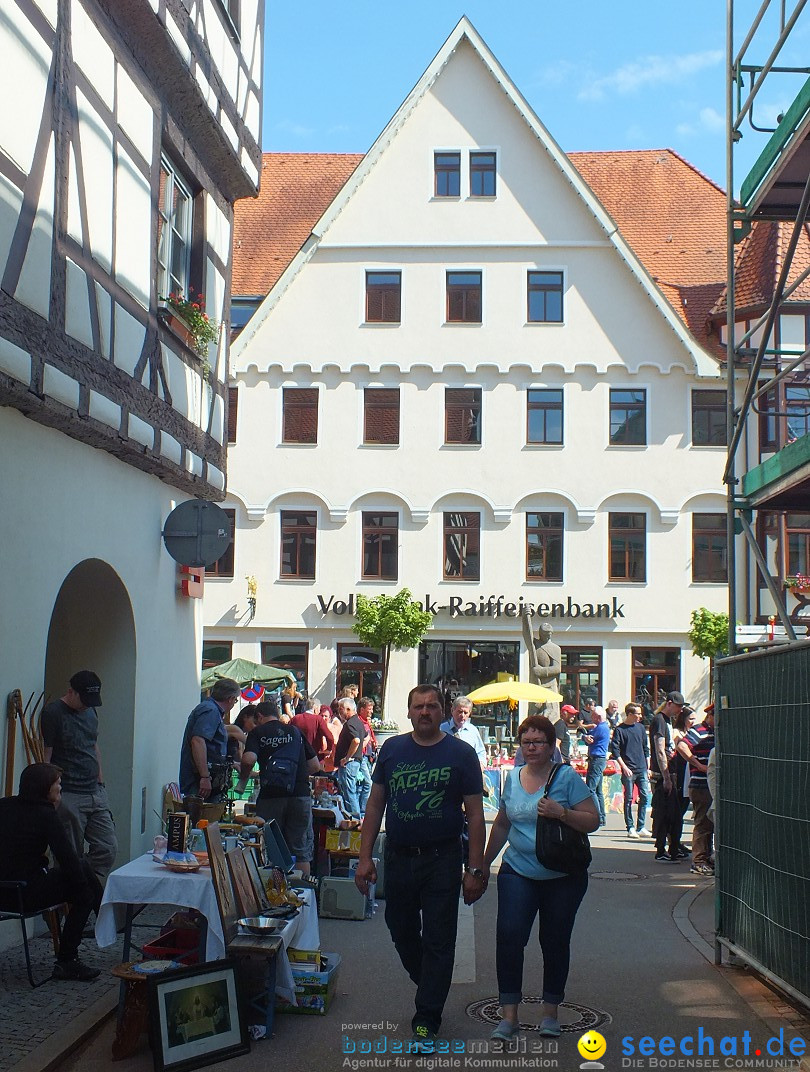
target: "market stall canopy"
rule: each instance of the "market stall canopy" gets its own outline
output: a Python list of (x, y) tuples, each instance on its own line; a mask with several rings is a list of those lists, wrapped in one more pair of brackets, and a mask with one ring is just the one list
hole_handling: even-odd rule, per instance
[(273, 689), (295, 681), (295, 677), (293, 673), (287, 670), (255, 662), (242, 658), (236, 658), (223, 663), (203, 670), (201, 681), (201, 689), (206, 690), (211, 688), (217, 679), (224, 678), (230, 678), (234, 680), (242, 687), (255, 683), (263, 684), (266, 688)]
[(564, 699), (562, 695), (548, 688), (528, 682), (512, 681), (496, 681), (483, 686), (467, 694), (469, 699), (475, 704), (482, 704), (509, 701), (516, 702), (523, 700), (537, 703), (558, 702)]

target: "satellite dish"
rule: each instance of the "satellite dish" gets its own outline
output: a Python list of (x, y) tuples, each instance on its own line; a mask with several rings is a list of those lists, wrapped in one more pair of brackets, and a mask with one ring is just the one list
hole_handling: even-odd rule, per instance
[(230, 520), (225, 511), (213, 503), (193, 498), (177, 506), (166, 519), (162, 535), (165, 546), (171, 557), (180, 564), (193, 567), (209, 566), (222, 557), (232, 541)]

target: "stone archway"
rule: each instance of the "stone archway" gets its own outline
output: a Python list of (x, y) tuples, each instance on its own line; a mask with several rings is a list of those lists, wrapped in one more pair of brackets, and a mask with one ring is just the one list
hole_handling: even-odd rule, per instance
[(97, 559), (88, 559), (76, 565), (66, 577), (55, 600), (48, 633), (44, 686), (46, 695), (54, 698), (63, 695), (70, 677), (79, 669), (93, 669), (102, 680), (104, 704), (99, 710), (99, 742), (105, 779), (116, 824), (119, 844), (118, 864), (130, 859), (133, 799), (132, 770), (136, 669), (136, 638), (134, 617), (129, 594), (117, 573), (106, 563)]

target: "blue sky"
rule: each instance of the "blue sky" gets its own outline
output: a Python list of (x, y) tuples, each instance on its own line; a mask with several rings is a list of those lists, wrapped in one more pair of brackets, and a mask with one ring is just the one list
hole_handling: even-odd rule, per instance
[[(566, 151), (670, 147), (725, 188), (725, 4), (724, 0), (683, 0), (671, 5), (658, 0), (581, 0), (576, 4), (562, 0), (468, 0), (464, 7), (450, 0), (408, 0), (398, 5), (349, 0), (338, 3), (313, 0), (298, 5), (266, 0), (266, 64), (263, 139), (264, 151), (366, 152), (409, 92), (462, 15), (466, 14), (562, 148)], [(766, 126), (790, 103), (800, 82), (771, 75), (772, 85), (764, 90), (755, 115), (756, 124)], [(734, 159), (736, 189), (768, 137), (746, 129)], [(802, 16), (780, 61), (786, 64), (808, 64), (810, 18)], [(735, 0), (738, 25), (746, 29), (759, 7), (759, 0)], [(766, 24), (751, 61), (763, 63), (774, 40), (773, 27)]]

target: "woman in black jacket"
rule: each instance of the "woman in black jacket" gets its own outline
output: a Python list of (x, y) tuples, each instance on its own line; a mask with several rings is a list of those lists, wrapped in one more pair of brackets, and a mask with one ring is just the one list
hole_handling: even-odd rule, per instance
[[(101, 886), (86, 860), (80, 860), (68, 839), (56, 811), (61, 799), (61, 770), (52, 764), (40, 763), (28, 766), (21, 772), (18, 795), (0, 799), (0, 881), (24, 881), (23, 904), (26, 911), (34, 911), (62, 902), (69, 902), (53, 977), (58, 980), (93, 981), (101, 973), (78, 959), (78, 946), (91, 911), (99, 909), (102, 893)], [(16, 890), (0, 887), (0, 902), (7, 910), (16, 910), (18, 906)], [(49, 869), (47, 854), (49, 848), (58, 866)]]

